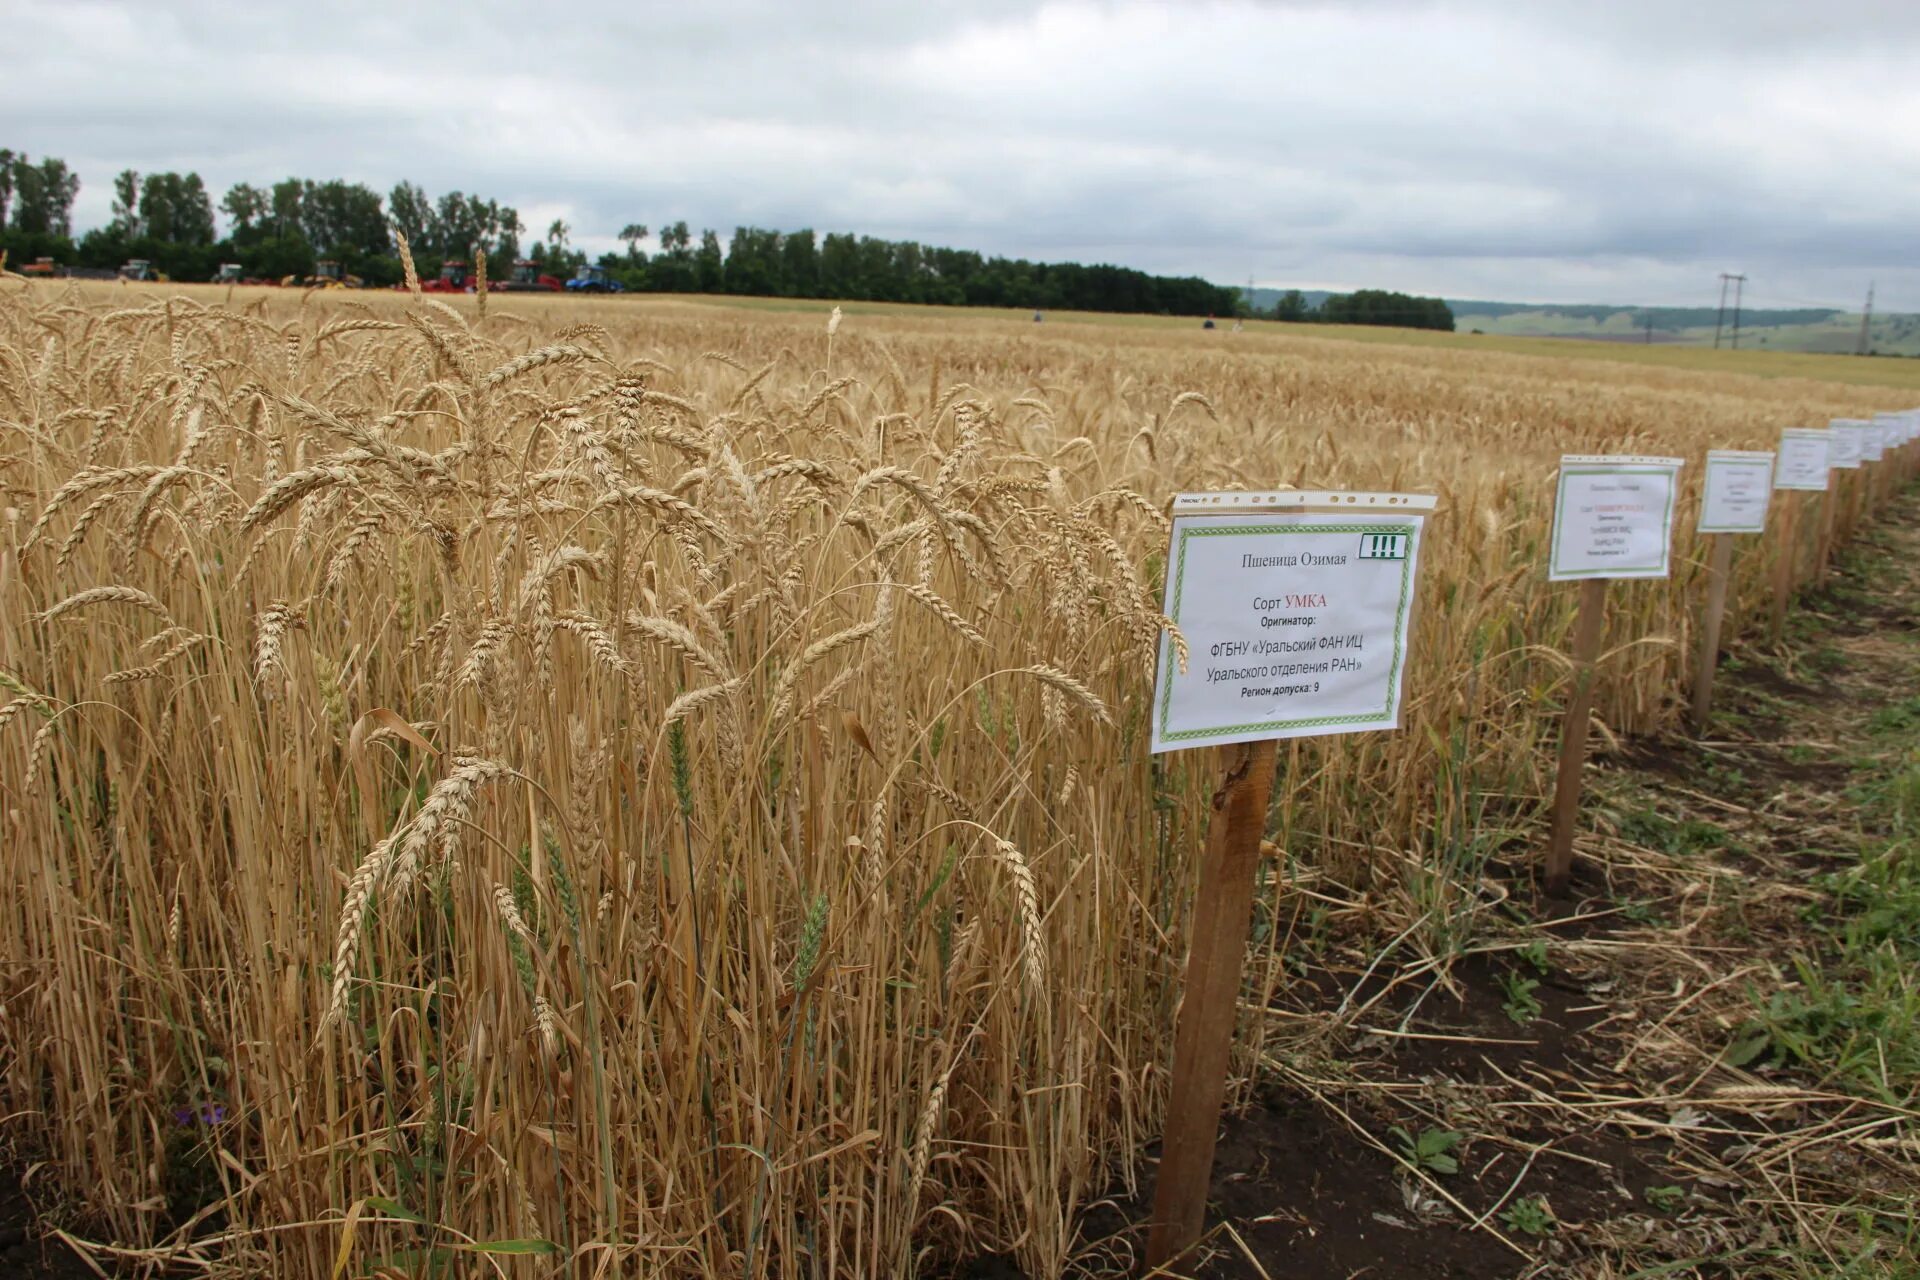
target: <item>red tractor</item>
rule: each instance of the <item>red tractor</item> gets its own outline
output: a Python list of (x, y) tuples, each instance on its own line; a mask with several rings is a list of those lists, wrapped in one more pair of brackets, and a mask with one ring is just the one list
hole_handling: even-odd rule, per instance
[[(463, 293), (471, 290), (471, 273), (468, 261), (460, 259), (443, 260), (438, 278), (421, 281), (420, 288), (423, 293)], [(394, 286), (396, 290), (405, 291), (407, 287), (404, 281)]]
[(433, 293), (463, 293), (469, 290), (471, 273), (469, 263), (461, 259), (443, 260), (439, 278), (422, 282), (422, 291)]
[(514, 262), (510, 278), (496, 283), (490, 282), (489, 291), (514, 292), (562, 291), (563, 285), (559, 279), (541, 271), (539, 262), (529, 259), (521, 259)]

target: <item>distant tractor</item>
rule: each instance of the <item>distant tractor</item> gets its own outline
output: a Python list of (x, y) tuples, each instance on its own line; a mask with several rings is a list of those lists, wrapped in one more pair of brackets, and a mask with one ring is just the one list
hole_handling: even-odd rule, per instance
[(345, 272), (341, 264), (334, 260), (321, 260), (316, 263), (314, 275), (308, 279), (310, 287), (329, 288), (364, 288), (364, 280), (360, 277)]
[[(462, 259), (445, 259), (442, 263), (438, 278), (421, 280), (419, 288), (424, 293), (463, 293), (471, 291), (473, 284), (469, 262)], [(409, 288), (404, 281), (393, 286), (394, 290), (405, 291)]]
[(221, 263), (211, 283), (220, 284), (238, 284), (243, 282), (244, 276), (244, 268), (242, 264), (236, 263)]
[(364, 280), (357, 276), (345, 273), (340, 263), (333, 260), (319, 260), (315, 265), (315, 270), (311, 275), (303, 276), (296, 274), (285, 277), (279, 283), (284, 287), (300, 287), (310, 289), (364, 288)]
[(564, 288), (561, 280), (542, 271), (539, 263), (531, 259), (521, 259), (514, 261), (510, 279), (488, 285), (491, 290), (510, 292), (560, 291)]
[(573, 278), (566, 282), (565, 289), (570, 292), (601, 293), (621, 293), (625, 291), (624, 285), (610, 274), (606, 268), (596, 265), (581, 265)]
[(450, 259), (443, 261), (438, 279), (421, 282), (422, 291), (433, 293), (461, 293), (467, 291), (470, 281), (470, 264), (464, 259)]
[(124, 264), (118, 271), (118, 278), (122, 280), (141, 282), (166, 282), (169, 277), (153, 268), (151, 260), (133, 259)]
[(58, 273), (53, 257), (44, 256), (36, 258), (34, 262), (21, 267), (21, 274), (30, 278), (39, 278), (48, 279), (56, 277)]

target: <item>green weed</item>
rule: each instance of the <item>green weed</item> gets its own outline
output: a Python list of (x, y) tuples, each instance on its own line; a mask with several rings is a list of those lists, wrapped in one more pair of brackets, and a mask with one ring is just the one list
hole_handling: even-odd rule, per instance
[(1501, 1214), (1502, 1223), (1513, 1231), (1535, 1236), (1547, 1235), (1556, 1227), (1556, 1221), (1544, 1199), (1536, 1196), (1517, 1200)]
[(1443, 1175), (1450, 1175), (1458, 1171), (1458, 1161), (1451, 1151), (1465, 1138), (1462, 1133), (1427, 1127), (1416, 1136), (1402, 1126), (1392, 1126), (1389, 1132), (1399, 1145), (1402, 1158), (1412, 1165)]
[(1540, 981), (1535, 978), (1524, 976), (1516, 972), (1510, 972), (1502, 976), (1501, 983), (1505, 997), (1503, 1008), (1509, 1018), (1518, 1025), (1525, 1025), (1541, 1014), (1543, 1006), (1533, 993), (1540, 985)]

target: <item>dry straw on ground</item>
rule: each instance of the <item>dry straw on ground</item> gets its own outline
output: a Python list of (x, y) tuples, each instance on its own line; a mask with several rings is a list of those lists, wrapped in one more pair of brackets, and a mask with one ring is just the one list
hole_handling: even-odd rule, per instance
[[(1522, 811), (1537, 803), (1569, 600), (1542, 580), (1552, 470), (1560, 451), (1685, 453), (1769, 443), (1781, 427), (1898, 405), (1898, 393), (1799, 382), (1236, 334), (928, 321), (758, 317), (671, 306), (295, 294), (58, 289), (0, 279), (0, 822), (1, 1102), (83, 1200), (98, 1236), (194, 1262), (318, 1278), (410, 1249), (544, 1240), (594, 1274), (898, 1275), (916, 1260), (1007, 1249), (1047, 1275), (1070, 1249), (1076, 1211), (1155, 1130), (1210, 759), (1144, 755), (1166, 495), (1177, 489), (1292, 483), (1436, 490), (1405, 732), (1293, 749), (1280, 814), (1291, 856), (1374, 880), (1383, 912), (1448, 911), (1402, 883), (1467, 818), (1468, 778)], [(1675, 580), (1619, 590), (1600, 715), (1616, 731), (1668, 716), (1686, 648), (1693, 540), (1682, 532)], [(1734, 597), (1745, 608), (1764, 590), (1766, 553), (1745, 557)], [(492, 1253), (510, 1274), (543, 1274), (551, 1255)], [(1272, 930), (1259, 981), (1281, 981)]]

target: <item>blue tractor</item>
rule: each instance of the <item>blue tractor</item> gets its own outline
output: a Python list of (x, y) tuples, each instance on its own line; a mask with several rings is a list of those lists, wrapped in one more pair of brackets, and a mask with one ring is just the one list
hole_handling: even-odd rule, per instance
[(566, 282), (564, 287), (567, 292), (600, 293), (621, 293), (625, 291), (624, 284), (612, 277), (606, 268), (596, 265), (580, 265), (574, 276)]

